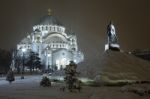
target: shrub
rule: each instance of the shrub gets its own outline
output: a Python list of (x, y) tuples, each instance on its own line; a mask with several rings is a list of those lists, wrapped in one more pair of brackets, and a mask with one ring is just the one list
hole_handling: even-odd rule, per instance
[(9, 81), (10, 85), (12, 81), (15, 81), (15, 79), (13, 71), (10, 69), (7, 74), (6, 79), (8, 81)]
[(50, 87), (51, 86), (51, 82), (49, 78), (47, 77), (43, 77), (40, 83), (40, 86), (46, 87)]

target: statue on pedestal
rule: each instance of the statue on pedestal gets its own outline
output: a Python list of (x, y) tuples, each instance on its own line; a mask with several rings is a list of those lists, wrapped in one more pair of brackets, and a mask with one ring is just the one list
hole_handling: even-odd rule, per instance
[(120, 50), (120, 47), (118, 43), (118, 39), (116, 35), (115, 27), (112, 23), (111, 21), (107, 27), (108, 43), (105, 45), (105, 50), (109, 49), (114, 50)]

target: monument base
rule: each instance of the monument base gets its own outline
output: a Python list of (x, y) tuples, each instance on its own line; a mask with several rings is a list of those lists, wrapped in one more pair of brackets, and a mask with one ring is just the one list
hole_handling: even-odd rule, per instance
[(120, 48), (119, 44), (105, 44), (105, 51), (108, 50), (120, 51)]

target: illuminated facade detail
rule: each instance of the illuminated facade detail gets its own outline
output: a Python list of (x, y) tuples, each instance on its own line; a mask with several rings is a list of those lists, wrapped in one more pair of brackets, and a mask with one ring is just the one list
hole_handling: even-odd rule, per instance
[(114, 50), (120, 50), (120, 47), (118, 43), (118, 39), (116, 33), (115, 27), (112, 23), (111, 21), (110, 23), (107, 27), (107, 30), (108, 42), (105, 46), (105, 51), (109, 49)]
[[(49, 10), (47, 15), (42, 18), (39, 23), (33, 26), (33, 31), (31, 34), (27, 35), (27, 37), (22, 40), (21, 41), (17, 46), (17, 49), (21, 56), (21, 49), (26, 49), (27, 51), (25, 52), (27, 53), (31, 51), (38, 53), (40, 58), (43, 65), (45, 65), (45, 69), (51, 68), (56, 65), (57, 69), (63, 68), (70, 63), (68, 62), (74, 60), (77, 63), (79, 63), (83, 61), (84, 60), (84, 56), (82, 52), (78, 51), (77, 39), (76, 35), (70, 32), (54, 17), (51, 15), (51, 11)], [(28, 55), (26, 54), (26, 58)]]

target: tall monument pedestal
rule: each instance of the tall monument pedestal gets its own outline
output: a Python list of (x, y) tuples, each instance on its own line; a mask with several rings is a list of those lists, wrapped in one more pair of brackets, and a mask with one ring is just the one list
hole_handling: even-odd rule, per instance
[(105, 44), (105, 51), (108, 50), (120, 51), (120, 48), (119, 44)]

